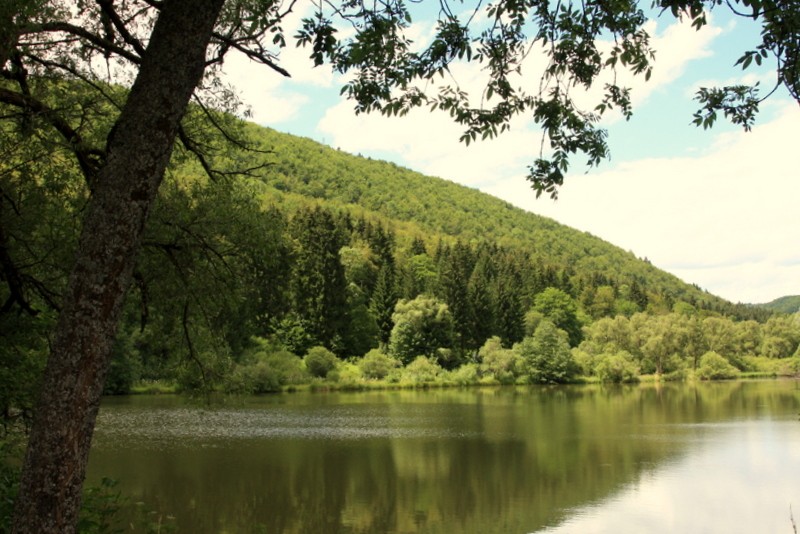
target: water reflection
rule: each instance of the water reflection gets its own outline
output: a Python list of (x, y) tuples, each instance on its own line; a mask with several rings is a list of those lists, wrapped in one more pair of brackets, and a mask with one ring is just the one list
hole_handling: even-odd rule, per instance
[(793, 421), (740, 421), (715, 428), (703, 428), (704, 436), (685, 456), (674, 462), (667, 462), (653, 472), (643, 475), (607, 500), (573, 509), (568, 520), (556, 527), (543, 529), (540, 533), (555, 534), (581, 532), (625, 534), (646, 532), (651, 534), (693, 532), (749, 532), (792, 533), (790, 505), (797, 510), (800, 505), (800, 489), (797, 484), (797, 475), (800, 471), (800, 424)]
[(106, 474), (122, 479), (122, 488), (151, 507), (174, 515), (183, 532), (447, 533), (604, 532), (734, 532), (746, 530), (720, 521), (752, 508), (759, 532), (790, 532), (771, 525), (788, 525), (788, 502), (794, 494), (797, 509), (800, 499), (789, 478), (800, 470), (798, 391), (794, 382), (773, 382), (621, 387), (504, 388), (266, 396), (206, 410), (174, 397), (108, 399), (102, 410), (90, 463), (90, 481)]

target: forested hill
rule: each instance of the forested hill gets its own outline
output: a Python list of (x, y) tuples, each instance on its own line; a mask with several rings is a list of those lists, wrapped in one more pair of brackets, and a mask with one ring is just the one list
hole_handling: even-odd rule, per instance
[(247, 135), (260, 149), (273, 151), (272, 164), (262, 176), (263, 181), (286, 201), (302, 203), (303, 198), (319, 199), (325, 204), (372, 212), (397, 223), (410, 241), (416, 231), (470, 243), (488, 242), (529, 252), (533, 260), (572, 270), (586, 279), (599, 278), (599, 285), (626, 283), (636, 280), (651, 293), (664, 295), (669, 300), (681, 300), (701, 308), (711, 309), (740, 318), (749, 318), (759, 314), (752, 309), (729, 303), (679, 279), (626, 251), (590, 234), (572, 229), (549, 218), (530, 213), (485, 193), (443, 179), (426, 176), (395, 164), (352, 155), (316, 142), (248, 123)]
[(790, 314), (797, 313), (800, 309), (800, 296), (783, 296), (768, 303), (755, 305), (757, 306), (771, 310), (777, 311)]
[[(586, 329), (618, 319), (619, 326), (636, 319), (637, 342), (623, 350), (642, 358), (644, 372), (669, 370), (664, 358), (680, 351), (673, 346), (661, 356), (646, 356), (640, 346), (650, 320), (654, 339), (663, 331), (697, 333), (699, 326), (753, 319), (763, 324), (742, 321), (744, 343), (730, 354), (784, 358), (793, 354), (800, 340), (793, 327), (771, 319), (777, 312), (758, 307), (733, 304), (699, 289), (600, 239), (514, 207), (482, 192), (390, 164), (351, 155), (313, 142), (198, 108), (190, 107), (142, 241), (120, 325), (107, 390), (125, 393), (136, 380), (173, 379), (189, 389), (210, 386), (224, 378), (237, 381), (232, 365), (288, 351), (295, 358), (321, 346), (342, 358), (361, 358), (379, 347), (407, 365), (418, 356), (432, 357), (449, 370), (473, 359), (487, 343), (504, 351), (532, 338), (542, 320), (565, 333), (572, 348), (580, 345)], [(0, 131), (0, 245), (3, 249), (0, 288), (0, 358), (11, 363), (5, 376), (23, 386), (12, 405), (27, 405), (49, 350), (49, 341), (73, 260), (90, 189), (74, 152), (55, 131), (41, 125), (8, 122)], [(108, 103), (70, 83), (43, 82), (31, 88), (43, 93), (50, 108), (69, 110), (72, 128), (99, 147), (108, 136), (115, 112)], [(292, 370), (280, 362), (250, 369), (275, 386), (291, 382)], [(105, 88), (108, 96), (124, 99), (122, 88)], [(690, 316), (686, 328), (674, 326)]]

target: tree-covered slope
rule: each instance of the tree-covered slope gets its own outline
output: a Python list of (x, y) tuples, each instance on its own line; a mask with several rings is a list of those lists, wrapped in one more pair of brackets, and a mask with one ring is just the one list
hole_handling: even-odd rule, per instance
[(273, 151), (272, 164), (261, 176), (266, 185), (292, 197), (303, 196), (341, 205), (354, 205), (397, 222), (411, 223), (424, 232), (473, 243), (487, 241), (503, 246), (522, 249), (547, 262), (564, 267), (569, 266), (584, 276), (600, 275), (626, 282), (635, 279), (652, 292), (666, 294), (676, 299), (726, 308), (731, 304), (686, 283), (628, 252), (588, 233), (575, 230), (546, 217), (527, 212), (490, 195), (446, 180), (426, 176), (394, 164), (351, 155), (307, 139), (293, 136), (251, 124), (247, 128), (247, 135), (259, 148)]
[(800, 311), (800, 295), (798, 296), (784, 296), (767, 303), (757, 305), (759, 307), (790, 314)]

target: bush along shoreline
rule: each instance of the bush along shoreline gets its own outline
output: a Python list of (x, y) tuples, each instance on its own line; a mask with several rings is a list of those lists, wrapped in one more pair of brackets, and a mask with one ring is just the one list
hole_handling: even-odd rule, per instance
[[(276, 340), (253, 338), (251, 346), (223, 371), (194, 368), (185, 369), (173, 379), (143, 380), (118, 393), (153, 394), (216, 392), (239, 395), (305, 391), (325, 391), (540, 384), (622, 383), (774, 378), (796, 376), (800, 370), (800, 358), (797, 354), (784, 358), (749, 355), (733, 357), (728, 353), (702, 349), (676, 334), (674, 324), (666, 326), (673, 329), (653, 332), (634, 343), (629, 319), (602, 320), (583, 329), (584, 339), (577, 347), (570, 347), (569, 334), (547, 319), (539, 318), (531, 334), (509, 347), (497, 336), (489, 338), (481, 348), (468, 355), (455, 357), (451, 348), (437, 347), (435, 342), (425, 345), (418, 333), (405, 340), (395, 335), (384, 349), (372, 348), (363, 357), (340, 358), (332, 351), (322, 346), (311, 347), (301, 358)], [(684, 342), (683, 352), (663, 339), (668, 335)]]

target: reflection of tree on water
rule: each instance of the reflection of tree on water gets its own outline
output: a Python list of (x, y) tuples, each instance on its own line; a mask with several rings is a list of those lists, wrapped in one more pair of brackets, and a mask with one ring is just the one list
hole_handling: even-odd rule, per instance
[[(571, 509), (607, 498), (653, 469), (688, 451), (693, 443), (683, 438), (681, 425), (720, 421), (758, 415), (759, 410), (796, 411), (798, 395), (791, 385), (768, 382), (624, 387), (501, 388), (331, 395), (317, 414), (336, 414), (332, 421), (346, 421), (341, 414), (356, 418), (368, 410), (370, 424), (387, 426), (378, 436), (356, 439), (268, 439), (212, 440), (209, 447), (176, 443), (162, 450), (94, 451), (91, 472), (122, 478), (123, 490), (176, 517), (183, 532), (253, 532), (256, 524), (268, 532), (362, 533), (405, 532), (531, 532), (563, 520)], [(302, 402), (300, 396), (287, 399), (289, 404)]]

